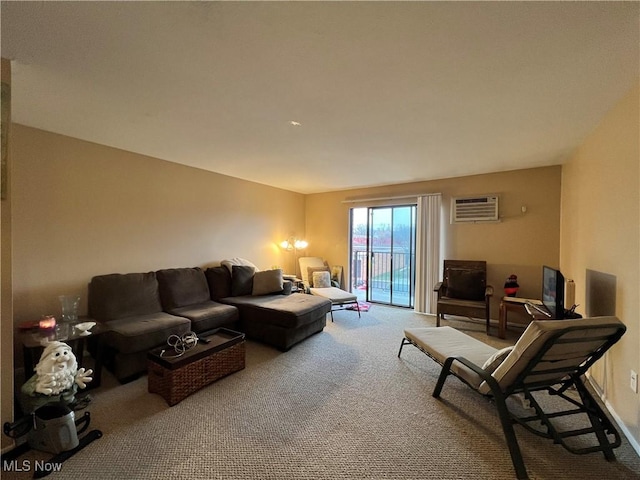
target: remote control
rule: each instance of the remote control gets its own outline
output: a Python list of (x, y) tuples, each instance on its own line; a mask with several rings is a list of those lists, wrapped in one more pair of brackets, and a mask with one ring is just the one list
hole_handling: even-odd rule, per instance
[(202, 337), (198, 337), (198, 340), (203, 343), (207, 344), (210, 343), (211, 340), (207, 338)]

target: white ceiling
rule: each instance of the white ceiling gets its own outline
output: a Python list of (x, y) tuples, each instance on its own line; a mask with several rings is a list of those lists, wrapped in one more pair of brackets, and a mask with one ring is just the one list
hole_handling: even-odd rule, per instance
[(310, 193), (450, 177), (563, 163), (606, 113), (639, 79), (639, 2), (99, 2), (2, 2), (2, 56), (12, 60), (12, 114), (14, 122), (301, 193)]

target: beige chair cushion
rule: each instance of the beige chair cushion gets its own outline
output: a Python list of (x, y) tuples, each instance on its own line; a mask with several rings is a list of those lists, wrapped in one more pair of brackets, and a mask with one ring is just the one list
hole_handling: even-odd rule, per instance
[[(447, 358), (454, 356), (461, 356), (481, 367), (498, 350), (449, 326), (442, 327), (431, 327), (407, 329), (404, 330), (405, 337), (421, 347), (439, 363), (443, 365)], [(459, 362), (454, 362), (451, 368), (454, 373), (464, 379), (473, 387), (477, 389), (483, 381), (480, 376)]]
[(328, 287), (326, 288), (310, 288), (310, 294), (320, 296), (331, 300), (332, 303), (337, 304), (352, 302), (358, 301), (356, 295), (336, 287)]

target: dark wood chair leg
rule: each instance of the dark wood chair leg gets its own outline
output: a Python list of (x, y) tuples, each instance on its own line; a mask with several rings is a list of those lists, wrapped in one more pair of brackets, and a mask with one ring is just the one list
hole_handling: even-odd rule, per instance
[(487, 336), (490, 336), (490, 300), (487, 300), (486, 307), (486, 313), (485, 311), (486, 318), (486, 332)]

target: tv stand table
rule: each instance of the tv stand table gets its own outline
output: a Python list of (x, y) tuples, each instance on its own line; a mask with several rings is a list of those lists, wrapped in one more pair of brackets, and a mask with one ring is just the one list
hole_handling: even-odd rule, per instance
[[(535, 305), (542, 306), (542, 302), (537, 299), (530, 299), (515, 297), (504, 296), (501, 301), (499, 311), (499, 326), (498, 337), (504, 340), (507, 327), (507, 319), (508, 311), (526, 311), (529, 313), (524, 307), (529, 303)], [(532, 320), (541, 319), (549, 319), (541, 314), (539, 315), (531, 315)], [(535, 310), (533, 310), (534, 314)]]

